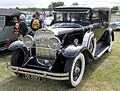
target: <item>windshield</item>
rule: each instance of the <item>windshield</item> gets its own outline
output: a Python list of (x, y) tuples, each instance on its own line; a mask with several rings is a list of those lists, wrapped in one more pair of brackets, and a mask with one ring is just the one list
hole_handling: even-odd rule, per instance
[(55, 14), (55, 21), (56, 23), (63, 22), (67, 22), (78, 23), (82, 24), (85, 23), (89, 23), (90, 18), (90, 14), (88, 13), (83, 13), (75, 12), (77, 13), (71, 12), (65, 12), (67, 13), (61, 12), (59, 12)]

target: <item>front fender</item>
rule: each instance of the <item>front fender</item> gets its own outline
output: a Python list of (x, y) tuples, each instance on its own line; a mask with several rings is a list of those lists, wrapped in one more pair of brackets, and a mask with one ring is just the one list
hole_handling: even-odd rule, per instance
[(14, 42), (9, 46), (9, 50), (15, 50), (19, 48), (22, 49), (20, 48), (26, 47), (24, 43), (21, 41), (19, 40)]
[(69, 45), (71, 46), (67, 46), (62, 52), (62, 55), (65, 57), (69, 58), (73, 58), (78, 55), (81, 51), (85, 49), (83, 46), (79, 46)]

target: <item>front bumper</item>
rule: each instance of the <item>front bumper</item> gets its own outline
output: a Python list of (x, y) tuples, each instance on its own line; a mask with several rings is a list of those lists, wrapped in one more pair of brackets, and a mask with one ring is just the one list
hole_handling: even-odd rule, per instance
[(69, 73), (55, 73), (43, 71), (31, 69), (19, 67), (8, 65), (8, 62), (7, 65), (7, 69), (13, 72), (24, 74), (36, 76), (49, 79), (56, 80), (69, 80)]

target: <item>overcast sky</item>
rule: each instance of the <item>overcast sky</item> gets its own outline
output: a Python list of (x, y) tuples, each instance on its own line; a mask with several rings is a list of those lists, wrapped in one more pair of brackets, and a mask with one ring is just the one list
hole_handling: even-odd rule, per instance
[(116, 6), (120, 6), (120, 0), (0, 0), (0, 8), (7, 8), (22, 7), (24, 8), (31, 7), (45, 8), (49, 7), (47, 6), (53, 2), (61, 1), (65, 3), (64, 4), (69, 6), (70, 5), (74, 2), (78, 2), (79, 5), (94, 6), (105, 6), (109, 7)]

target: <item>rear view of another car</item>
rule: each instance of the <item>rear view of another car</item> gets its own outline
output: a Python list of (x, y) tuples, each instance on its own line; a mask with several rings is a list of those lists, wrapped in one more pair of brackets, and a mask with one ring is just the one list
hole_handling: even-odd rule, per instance
[(116, 19), (118, 20), (113, 20), (111, 25), (109, 26), (115, 31), (120, 31), (120, 19)]

